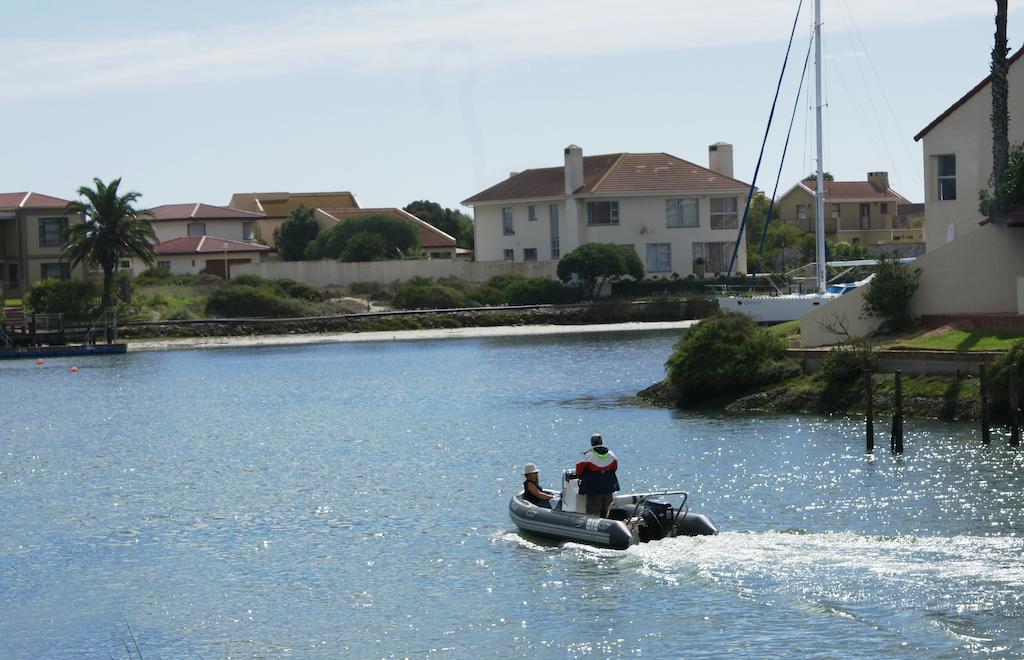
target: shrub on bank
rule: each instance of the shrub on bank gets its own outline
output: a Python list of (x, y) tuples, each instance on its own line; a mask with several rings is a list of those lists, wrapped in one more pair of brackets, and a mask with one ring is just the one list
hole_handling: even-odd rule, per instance
[(718, 396), (738, 394), (752, 388), (773, 383), (799, 374), (799, 367), (785, 357), (785, 341), (756, 325), (750, 317), (736, 312), (725, 312), (709, 317), (690, 328), (677, 344), (674, 352), (667, 362), (668, 380), (677, 393), (679, 405), (690, 405)]
[(35, 312), (48, 314), (63, 313), (65, 323), (74, 323), (91, 320), (96, 301), (96, 296), (93, 283), (86, 279), (43, 279), (33, 285), (27, 297), (28, 306)]
[(236, 284), (223, 288), (211, 295), (206, 306), (206, 315), (214, 317), (232, 318), (247, 317), (301, 317), (304, 313), (303, 305), (297, 301), (276, 295), (271, 291), (245, 284)]
[(398, 309), (445, 309), (471, 306), (475, 301), (470, 302), (464, 290), (460, 290), (459, 283), (449, 279), (436, 282), (426, 278), (414, 278), (398, 288), (392, 300), (392, 306)]
[(989, 372), (990, 376), (990, 383), (987, 390), (991, 393), (991, 408), (994, 418), (1001, 419), (1007, 419), (1009, 415), (1010, 405), (1009, 393), (1010, 389), (1011, 366), (1016, 365), (1017, 369), (1017, 381), (1016, 386), (1019, 405), (1024, 399), (1024, 339), (1014, 342), (1008, 351), (992, 362)]
[(847, 342), (836, 346), (831, 349), (822, 366), (821, 375), (826, 381), (836, 383), (849, 383), (864, 376), (863, 374), (874, 370), (876, 355), (875, 346), (867, 338), (854, 338)]

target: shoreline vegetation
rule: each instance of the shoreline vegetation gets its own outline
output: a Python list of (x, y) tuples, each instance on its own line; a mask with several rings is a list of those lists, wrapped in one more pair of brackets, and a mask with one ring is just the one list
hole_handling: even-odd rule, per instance
[[(878, 363), (893, 353), (919, 351), (922, 356), (934, 353), (966, 355), (988, 351), (988, 415), (994, 424), (1008, 423), (1011, 415), (1009, 379), (1012, 365), (1017, 365), (1018, 373), (1024, 373), (1024, 337), (1010, 333), (950, 327), (895, 336), (851, 340), (827, 350), (820, 370), (805, 373), (793, 360), (783, 357), (786, 344), (794, 342), (795, 322), (761, 329), (741, 315), (726, 312), (699, 321), (679, 342), (667, 362), (667, 378), (637, 393), (638, 398), (651, 405), (686, 409), (752, 413), (863, 416), (867, 407), (865, 373), (871, 373), (872, 407), (880, 420), (894, 413), (895, 374), (878, 371)], [(982, 410), (980, 381), (977, 374), (958, 369), (953, 373), (904, 375), (902, 382), (902, 411), (906, 417), (960, 421), (980, 421)]]

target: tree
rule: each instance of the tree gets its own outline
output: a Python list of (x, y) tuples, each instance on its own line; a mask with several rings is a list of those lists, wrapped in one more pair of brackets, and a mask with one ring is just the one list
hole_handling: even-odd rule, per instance
[(362, 262), (385, 259), (387, 254), (387, 241), (379, 234), (363, 231), (350, 236), (342, 252), (342, 260), (353, 262)]
[[(817, 177), (817, 173), (815, 172), (807, 175), (802, 181), (806, 182), (811, 181), (816, 181)], [(834, 176), (829, 172), (823, 172), (823, 180), (829, 182), (835, 181)]]
[(991, 185), (996, 190), (1003, 181), (1009, 157), (1008, 124), (1008, 95), (1007, 26), (1007, 0), (996, 0), (997, 10), (995, 19), (996, 27), (994, 46), (992, 52), (991, 73), (992, 107), (991, 119), (993, 134), (993, 167)]
[(313, 209), (299, 205), (289, 216), (275, 232), (275, 239), (281, 259), (288, 261), (303, 260), (304, 252), (309, 243), (316, 238), (320, 230), (315, 218)]
[(442, 207), (437, 203), (427, 200), (417, 200), (404, 207), (405, 211), (456, 238), (458, 247), (472, 248), (474, 244), (473, 229), (473, 220), (467, 215), (459, 211)]
[(864, 296), (863, 311), (870, 316), (883, 318), (882, 330), (892, 332), (902, 331), (913, 327), (915, 322), (910, 309), (911, 299), (919, 284), (920, 269), (913, 269), (900, 262), (898, 253), (880, 255), (875, 275), (866, 290)]
[[(367, 260), (368, 254), (372, 258), (389, 259), (402, 258), (417, 251), (419, 247), (419, 229), (410, 221), (390, 215), (377, 214), (346, 219), (319, 233), (314, 240), (309, 243), (304, 254), (307, 259)], [(357, 256), (359, 259), (349, 259), (345, 254), (353, 238), (360, 234), (368, 234), (376, 236), (383, 242), (383, 251), (379, 250), (379, 244), (365, 237), (360, 237), (349, 256)]]
[(619, 280), (628, 275), (637, 281), (644, 279), (644, 267), (637, 254), (631, 247), (602, 243), (588, 243), (580, 246), (561, 258), (557, 267), (557, 276), (565, 284), (576, 278), (584, 285), (584, 295), (591, 299), (595, 298), (606, 282)]
[(148, 266), (153, 264), (155, 257), (153, 246), (157, 241), (155, 233), (148, 219), (148, 212), (136, 209), (135, 204), (142, 196), (134, 190), (118, 196), (121, 179), (117, 178), (106, 184), (98, 178), (93, 178), (95, 188), (81, 186), (76, 193), (85, 199), (71, 202), (68, 207), (69, 211), (83, 215), (85, 221), (70, 225), (67, 230), (65, 247), (61, 259), (69, 259), (71, 269), (80, 263), (97, 263), (103, 271), (102, 307), (105, 311), (111, 305), (114, 273), (123, 257), (138, 257)]

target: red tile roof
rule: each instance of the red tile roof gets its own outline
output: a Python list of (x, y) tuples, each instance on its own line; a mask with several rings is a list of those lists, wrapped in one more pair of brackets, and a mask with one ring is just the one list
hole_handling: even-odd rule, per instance
[[(992, 75), (988, 75), (980, 82), (954, 103), (914, 136), (914, 141), (919, 141), (929, 132), (990, 83)], [(1024, 47), (1021, 47), (1007, 59), (1007, 67), (1011, 66), (1024, 55)]]
[(72, 202), (67, 200), (32, 192), (19, 192), (15, 193), (0, 193), (0, 209), (33, 208), (61, 208), (66, 206)]
[(910, 203), (902, 204), (903, 203), (897, 205), (897, 215), (914, 215), (923, 214), (925, 211), (925, 203)]
[(228, 207), (256, 212), (265, 212), (262, 206), (262, 202), (273, 204), (279, 212), (282, 207), (287, 210), (281, 215), (267, 216), (272, 218), (286, 217), (292, 208), (296, 208), (301, 204), (311, 208), (328, 204), (335, 204), (342, 205), (347, 208), (360, 208), (353, 193), (346, 191), (326, 191), (322, 192), (293, 193), (289, 192), (267, 192), (237, 193), (233, 194)]
[[(827, 202), (837, 203), (847, 201), (895, 201), (901, 204), (910, 202), (890, 188), (884, 188), (867, 181), (825, 181), (825, 198)], [(816, 180), (803, 181), (799, 184), (813, 195), (816, 190)]]
[(163, 242), (154, 246), (154, 252), (159, 255), (210, 253), (266, 252), (271, 250), (269, 246), (253, 243), (248, 243), (204, 235), (200, 236), (182, 237)]
[[(618, 153), (583, 157), (584, 182), (575, 194), (618, 194), (710, 190), (734, 191), (749, 188), (748, 184), (666, 153)], [(559, 198), (564, 196), (564, 166), (525, 170), (463, 201), (467, 205), (487, 202), (522, 199)]]
[(338, 221), (343, 221), (350, 218), (374, 215), (386, 215), (403, 219), (415, 223), (419, 228), (419, 234), (420, 246), (424, 248), (455, 247), (456, 239), (439, 229), (399, 208), (365, 208), (361, 209), (345, 208), (320, 208), (318, 210)]
[(153, 221), (198, 220), (208, 219), (213, 220), (229, 220), (233, 219), (251, 221), (265, 218), (263, 214), (246, 211), (229, 207), (222, 207), (199, 203), (191, 203), (189, 204), (172, 204), (157, 206), (149, 210)]

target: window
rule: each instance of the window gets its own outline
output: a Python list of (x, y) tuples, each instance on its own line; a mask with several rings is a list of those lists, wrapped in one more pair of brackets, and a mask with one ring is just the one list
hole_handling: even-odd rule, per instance
[(68, 225), (68, 218), (41, 218), (39, 221), (39, 243), (40, 247), (59, 247), (63, 245), (64, 239), (64, 235)]
[(255, 222), (243, 222), (242, 227), (243, 241), (250, 241), (255, 239)]
[(505, 261), (514, 261), (514, 249), (503, 249), (503, 256)]
[(8, 264), (8, 271), (7, 280), (9, 287), (14, 288), (14, 289), (19, 288), (19, 270), (17, 264)]
[(738, 228), (737, 202), (736, 198), (712, 198), (710, 201), (711, 215), (711, 229), (734, 229)]
[(692, 198), (684, 198), (682, 199), (666, 199), (666, 227), (699, 227), (698, 199)]
[(528, 221), (535, 221), (538, 219), (537, 215), (536, 206), (530, 205), (532, 206), (528, 206)]
[(726, 273), (733, 253), (734, 243), (730, 242), (711, 242), (707, 243), (694, 243), (692, 249), (693, 259), (704, 258), (704, 272), (708, 274), (721, 273)]
[(171, 261), (157, 261), (157, 267), (170, 273), (171, 267)]
[(187, 236), (202, 236), (206, 235), (206, 227), (205, 223), (189, 223), (187, 226)]
[(513, 214), (513, 209), (509, 207), (502, 208), (503, 235), (514, 235)]
[(808, 205), (802, 204), (798, 204), (796, 207), (796, 215), (798, 220), (807, 220), (808, 216)]
[(70, 279), (70, 269), (68, 263), (43, 263), (41, 266), (41, 279)]
[(859, 226), (861, 230), (870, 229), (871, 225), (870, 204), (862, 203), (859, 206), (859, 214), (860, 224)]
[(840, 204), (834, 202), (831, 206), (831, 217), (834, 219), (840, 219), (840, 211), (841, 209)]
[(603, 202), (587, 202), (587, 225), (619, 225), (619, 201), (605, 201)]
[(938, 199), (941, 201), (956, 200), (956, 166), (955, 155), (942, 155), (936, 157), (937, 161), (938, 189)]
[(648, 272), (654, 273), (671, 271), (671, 243), (651, 243), (646, 245), (646, 268)]
[(551, 259), (555, 260), (560, 258), (560, 236), (558, 224), (559, 212), (559, 206), (554, 204), (549, 206), (550, 228), (551, 250)]
[(121, 260), (119, 264), (119, 268), (124, 269), (130, 269), (131, 265), (131, 264), (130, 260)]
[(880, 214), (884, 216), (889, 214), (888, 213), (888, 203), (880, 203)]
[(534, 262), (538, 260), (537, 255), (537, 248), (523, 248), (523, 261), (528, 262), (532, 261)]

